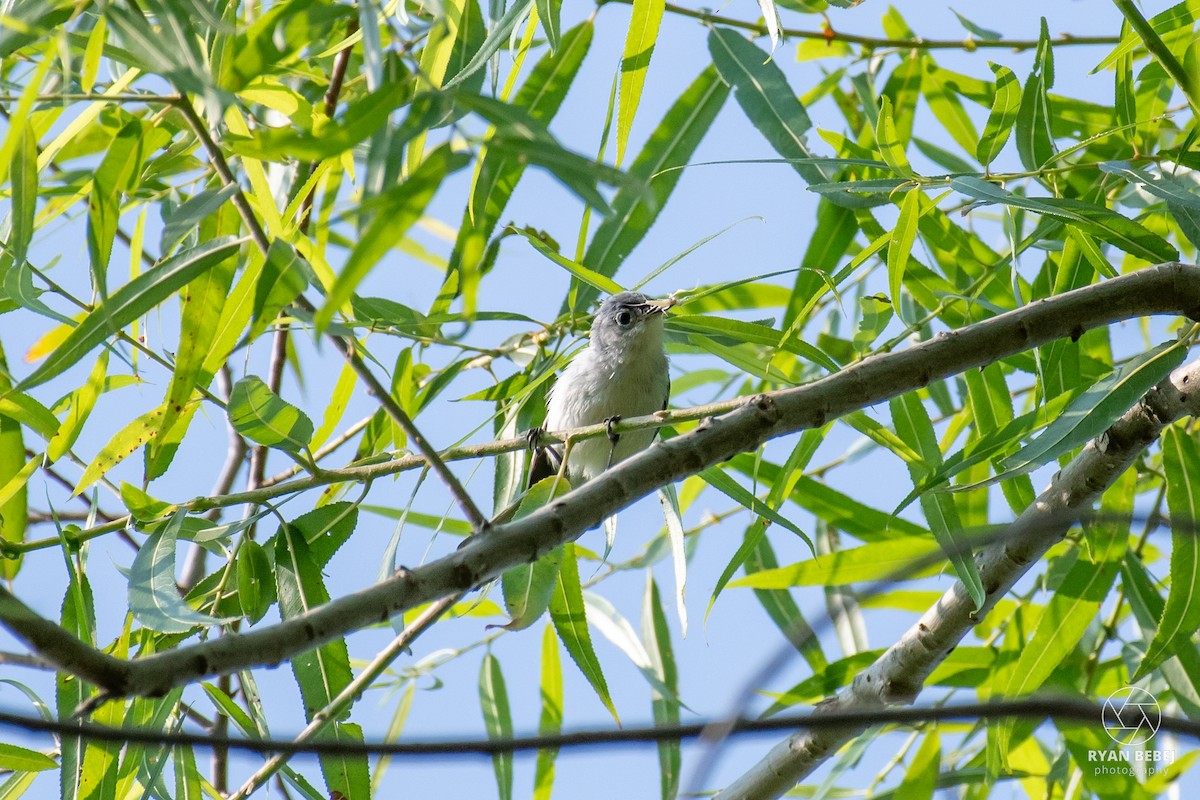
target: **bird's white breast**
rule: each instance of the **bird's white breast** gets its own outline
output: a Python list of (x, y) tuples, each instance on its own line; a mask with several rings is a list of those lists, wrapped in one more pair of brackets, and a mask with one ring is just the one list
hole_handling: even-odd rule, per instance
[[(551, 430), (560, 430), (601, 423), (614, 416), (626, 418), (651, 414), (661, 409), (669, 391), (668, 367), (658, 330), (652, 332), (659, 335), (643, 337), (649, 340), (619, 363), (603, 359), (592, 346), (579, 353), (560, 376), (550, 394), (545, 428)], [(577, 481), (587, 480), (603, 471), (609, 463), (611, 444), (604, 436), (575, 443), (570, 453), (568, 468), (570, 476)], [(657, 432), (647, 430), (622, 433), (611, 460), (615, 463), (648, 447)], [(562, 391), (563, 386), (580, 387), (580, 391)]]

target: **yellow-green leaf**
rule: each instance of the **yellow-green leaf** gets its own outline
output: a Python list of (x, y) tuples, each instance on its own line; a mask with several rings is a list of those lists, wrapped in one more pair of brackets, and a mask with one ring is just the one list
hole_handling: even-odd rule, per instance
[(638, 107), (665, 6), (665, 0), (633, 0), (631, 20), (625, 42), (620, 71), (620, 84), (618, 96), (618, 116), (616, 147), (616, 164), (622, 164), (630, 130)]
[(73, 490), (73, 495), (78, 495), (120, 462), (140, 449), (156, 436), (163, 410), (161, 405), (139, 416), (113, 436), (88, 465)]

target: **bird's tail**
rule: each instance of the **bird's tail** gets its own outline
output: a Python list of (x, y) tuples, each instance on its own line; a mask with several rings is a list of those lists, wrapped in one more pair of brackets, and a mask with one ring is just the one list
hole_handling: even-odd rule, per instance
[(562, 461), (561, 454), (551, 446), (541, 446), (534, 449), (531, 459), (527, 484), (527, 488), (546, 478), (557, 475)]

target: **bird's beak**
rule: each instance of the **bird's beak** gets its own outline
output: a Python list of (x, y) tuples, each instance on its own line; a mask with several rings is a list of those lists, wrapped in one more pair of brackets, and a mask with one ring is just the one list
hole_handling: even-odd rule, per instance
[(671, 298), (660, 300), (648, 300), (643, 304), (647, 309), (647, 313), (666, 315), (671, 307), (675, 306), (675, 301)]

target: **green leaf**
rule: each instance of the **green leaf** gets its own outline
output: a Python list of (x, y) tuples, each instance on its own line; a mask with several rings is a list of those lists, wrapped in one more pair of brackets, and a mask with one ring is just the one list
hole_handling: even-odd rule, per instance
[(300, 516), (291, 521), (289, 528), (302, 534), (309, 548), (310, 557), (319, 569), (324, 569), (333, 556), (354, 532), (358, 517), (358, 505), (343, 501), (324, 505)]
[(1055, 155), (1055, 148), (1051, 125), (1052, 114), (1048, 92), (1053, 83), (1053, 59), (1046, 20), (1043, 16), (1041, 23), (1041, 32), (1033, 69), (1025, 84), (1017, 114), (1015, 128), (1018, 153), (1022, 164), (1028, 170), (1038, 170)]
[[(534, 562), (523, 564), (505, 571), (500, 578), (506, 610), (510, 617), (510, 622), (503, 627), (509, 630), (518, 630), (528, 627), (538, 620), (547, 609), (558, 581), (562, 558), (562, 548), (555, 548)], [(512, 519), (519, 519), (548, 504), (556, 498), (570, 491), (572, 486), (565, 480), (552, 476), (542, 480), (530, 488), (523, 497)]]
[(1167, 200), (1171, 203), (1193, 209), (1200, 209), (1200, 193), (1194, 189), (1192, 184), (1166, 173), (1156, 175), (1136, 167), (1125, 161), (1112, 161), (1099, 164), (1100, 171), (1119, 176), (1139, 185), (1151, 194)]
[(0, 769), (16, 772), (26, 771), (35, 772), (51, 769), (56, 769), (59, 765), (57, 761), (43, 753), (17, 746), (12, 744), (0, 743)]
[[(7, 417), (32, 430), (45, 439), (50, 440), (59, 429), (60, 424), (54, 413), (31, 396), (12, 390), (10, 383), (3, 383), (3, 396), (0, 396), (0, 415)], [(6, 360), (0, 352), (0, 370), (6, 377), (9, 373)], [(58, 407), (63, 406), (63, 401), (59, 401)]]
[[(123, 748), (120, 743), (90, 741), (81, 754), (81, 762), (75, 785), (68, 783), (69, 790), (78, 789), (68, 796), (87, 800), (115, 800), (118, 778), (119, 756)], [(91, 714), (91, 722), (117, 728), (122, 725), (125, 708), (124, 703), (110, 703)], [(65, 777), (67, 773), (59, 773)]]
[(106, 154), (95, 172), (91, 191), (88, 196), (87, 244), (95, 287), (103, 300), (107, 295), (107, 273), (120, 213), (120, 196), (136, 182), (141, 160), (139, 148), (142, 138), (142, 124), (135, 119), (123, 126), (112, 141)]
[(810, 539), (800, 528), (759, 499), (755, 495), (731, 478), (720, 467), (711, 467), (698, 474), (704, 481), (728, 496), (750, 511), (766, 520), (783, 527), (800, 537), (815, 554), (815, 549)]
[(186, 236), (196, 228), (202, 220), (219, 210), (223, 205), (239, 191), (240, 187), (234, 183), (217, 189), (211, 189), (200, 191), (183, 203), (167, 212), (164, 210), (163, 228), (160, 240), (160, 253), (167, 254)]
[(20, 128), (20, 137), (11, 155), (10, 173), (12, 200), (11, 230), (8, 242), (8, 248), (15, 264), (19, 265), (24, 262), (35, 228), (35, 219), (38, 194), (37, 136), (27, 120)]
[(484, 66), (488, 61), (508, 40), (515, 26), (528, 12), (534, 0), (515, 0), (503, 15), (492, 26), (481, 46), (464, 66), (448, 81), (444, 83), (443, 88), (451, 88), (464, 81)]
[(408, 179), (378, 197), (377, 213), (356, 244), (314, 320), (317, 330), (326, 330), (335, 313), (350, 300), (358, 285), (376, 264), (405, 234), (410, 227), (419, 219), (430, 200), (447, 175), (463, 167), (470, 160), (466, 153), (455, 153), (446, 145), (431, 153)]
[(664, 0), (632, 0), (632, 16), (625, 41), (620, 70), (620, 83), (618, 99), (616, 150), (616, 161), (619, 166), (623, 161), (628, 138), (640, 100), (648, 68), (654, 49), (665, 6)]
[(724, 82), (735, 90), (735, 98), (748, 118), (780, 156), (786, 159), (806, 159), (791, 165), (808, 183), (827, 183), (833, 175), (810, 161), (814, 155), (807, 145), (804, 134), (812, 125), (806, 110), (787, 81), (783, 72), (770, 55), (739, 33), (730, 28), (716, 27), (710, 31), (707, 44), (714, 64)]
[[(1001, 453), (1012, 449), (1017, 442), (1031, 431), (1044, 428), (1058, 418), (1074, 397), (1070, 394), (1062, 394), (1041, 407), (1014, 419), (1002, 427), (983, 435), (948, 457), (901, 501), (893, 513), (898, 513), (925, 491), (931, 491), (943, 485), (960, 473), (982, 462), (999, 457)], [(969, 491), (980, 487), (974, 484), (951, 487), (949, 491)], [(1001, 476), (1001, 480), (1016, 476)]]
[(238, 594), (243, 613), (251, 624), (259, 622), (277, 599), (277, 594), (272, 564), (266, 550), (254, 540), (246, 539), (237, 553), (236, 564), (236, 571)]
[(1017, 117), (1022, 97), (1019, 82), (1013, 71), (1004, 66), (989, 62), (989, 66), (996, 77), (996, 90), (990, 113), (982, 135), (975, 150), (978, 161), (987, 167), (1004, 148)]
[(843, 416), (839, 421), (845, 423), (876, 443), (887, 449), (906, 463), (910, 465), (923, 463), (923, 458), (916, 450), (895, 433), (861, 409)]
[(1166, 475), (1167, 504), (1173, 524), (1170, 566), (1170, 586), (1165, 605), (1156, 631), (1132, 679), (1136, 681), (1158, 667), (1164, 661), (1185, 647), (1191, 647), (1191, 639), (1200, 624), (1200, 538), (1195, 527), (1200, 520), (1200, 447), (1193, 436), (1172, 425), (1165, 431), (1162, 441), (1164, 471)]
[(131, 614), (147, 628), (162, 633), (186, 634), (198, 626), (206, 627), (220, 624), (226, 620), (215, 618), (192, 609), (180, 595), (175, 580), (175, 562), (177, 537), (187, 513), (177, 510), (168, 523), (154, 533), (141, 545), (130, 569), (128, 588), (128, 600)]
[(191, 747), (183, 746), (172, 747), (172, 755), (173, 771), (175, 776), (174, 795), (175, 800), (202, 800), (203, 796), (201, 785), (202, 778), (196, 764), (194, 751)]
[(592, 645), (583, 599), (574, 544), (570, 543), (563, 546), (563, 557), (558, 580), (550, 605), (551, 618), (560, 639), (604, 706), (619, 724), (619, 718), (613, 704), (601, 666)]
[[(79, 571), (71, 559), (65, 559), (69, 583), (61, 605), (60, 628), (88, 645), (95, 645), (95, 603), (86, 574)], [(80, 737), (62, 736), (60, 742), (60, 758), (63, 795), (70, 797), (79, 796), (82, 778), (81, 768), (85, 753), (85, 743)], [(55, 678), (55, 708), (59, 719), (69, 718), (90, 695), (90, 690), (84, 683), (62, 671), (57, 671)], [(91, 743), (86, 749), (90, 749), (100, 743)], [(114, 742), (114, 749), (119, 750), (120, 744)], [(113, 703), (110, 707), (120, 705)]]
[(911, 176), (913, 172), (909, 164), (905, 150), (904, 142), (898, 133), (896, 123), (893, 117), (892, 104), (890, 98), (885, 95), (881, 99), (881, 104), (875, 131), (877, 148), (883, 161), (896, 172), (905, 176)]
[(536, 0), (537, 13), (552, 53), (556, 54), (560, 47), (561, 13), (562, 0)]
[(931, 800), (938, 785), (941, 758), (940, 741), (936, 727), (930, 726), (922, 744), (910, 763), (901, 782), (896, 789), (896, 796), (905, 798), (905, 800)]
[[(962, 527), (954, 498), (946, 494), (926, 494), (921, 496), (920, 503), (934, 537), (949, 559), (977, 609), (983, 606), (985, 595), (981, 579), (970, 548), (965, 545)], [(930, 419), (917, 393), (911, 392), (891, 399), (890, 406), (897, 435), (922, 456), (922, 463), (908, 463), (909, 473), (915, 486), (942, 463), (942, 456)]]
[(920, 213), (919, 203), (920, 189), (911, 189), (905, 196), (900, 205), (900, 211), (888, 245), (887, 256), (888, 281), (892, 305), (898, 317), (905, 319), (904, 305), (901, 301), (901, 292), (910, 254), (914, 244)]
[[(1127, 551), (1121, 567), (1122, 586), (1129, 601), (1130, 608), (1139, 625), (1147, 633), (1154, 630), (1165, 608), (1165, 600), (1160, 593), (1155, 579), (1150, 575), (1142, 561), (1134, 551)], [(1184, 648), (1179, 650), (1175, 658), (1164, 661), (1159, 668), (1184, 712), (1191, 718), (1200, 714), (1200, 655), (1195, 648)]]
[(127, 49), (143, 60), (143, 70), (164, 76), (181, 90), (202, 95), (212, 92), (212, 83), (198, 44), (203, 40), (191, 24), (191, 17), (184, 13), (179, 13), (159, 0), (149, 0), (148, 7), (158, 25), (152, 26), (140, 10), (109, 6), (105, 8), (105, 13), (115, 32), (118, 32)]
[[(558, 641), (552, 624), (545, 627), (541, 651), (542, 658), (540, 691), (541, 703), (538, 730), (539, 735), (554, 735), (561, 732), (563, 717), (563, 690), (561, 666), (558, 649)], [(550, 800), (555, 774), (555, 762), (559, 748), (538, 749), (536, 761), (533, 800)]]
[[(499, 660), (489, 651), (483, 658), (479, 681), (480, 700), (487, 737), (493, 741), (507, 741), (513, 737), (513, 724), (506, 687)], [(501, 751), (492, 754), (492, 761), (500, 800), (511, 800), (513, 792), (513, 751)]]
[[(729, 587), (746, 587), (762, 589), (783, 589), (795, 586), (836, 586), (868, 581), (889, 580), (912, 580), (938, 573), (942, 565), (929, 562), (930, 557), (939, 551), (939, 544), (927, 537), (893, 539), (838, 551), (782, 567), (758, 571), (731, 582)], [(914, 568), (914, 563), (922, 560), (926, 562), (925, 566)]]
[(610, 278), (585, 266), (567, 258), (556, 251), (539, 236), (528, 230), (509, 228), (511, 230), (525, 238), (536, 250), (544, 255), (554, 263), (561, 267), (582, 283), (609, 294), (614, 294), (623, 291), (622, 287)]
[(963, 83), (962, 77), (945, 69), (941, 69), (927, 53), (922, 55), (922, 74), (921, 91), (934, 115), (943, 128), (966, 153), (973, 153), (979, 140), (974, 124), (964, 108), (955, 89)]
[(342, 367), (326, 407), (321, 426), (315, 432), (310, 443), (310, 447), (315, 450), (319, 449), (330, 437), (340, 421), (349, 403), (354, 391), (358, 377), (350, 364), (346, 363)]
[(514, 159), (543, 168), (584, 203), (606, 215), (613, 211), (598, 188), (598, 184), (609, 184), (648, 196), (646, 186), (620, 170), (564, 148), (550, 136), (537, 132), (532, 136), (521, 135), (513, 136), (510, 131), (502, 128), (495, 133), (488, 143), (490, 149)]
[(129, 483), (122, 481), (120, 485), (120, 493), (121, 499), (133, 518), (140, 523), (146, 523), (161, 519), (166, 516), (175, 512), (178, 507), (157, 499), (141, 489)]
[[(312, 555), (304, 531), (290, 524), (284, 524), (275, 539), (275, 574), (281, 619), (288, 620), (329, 601), (320, 567)], [(291, 666), (302, 696), (306, 720), (311, 722), (315, 713), (324, 708), (350, 683), (352, 676), (345, 640), (340, 637), (291, 658)], [(368, 797), (371, 791), (368, 762), (366, 755), (330, 754), (320, 756), (321, 769), (330, 793), (339, 792), (347, 798)], [(322, 738), (329, 741), (362, 745), (363, 740), (361, 726), (345, 721), (350, 712), (348, 708), (325, 728)]]
[(921, 526), (864, 504), (820, 481), (809, 477), (799, 477), (791, 494), (792, 500), (831, 526), (847, 534), (868, 542), (882, 539), (929, 534)]
[[(1196, 73), (1194, 58), (1198, 55), (1193, 37), (1188, 45), (1185, 57), (1186, 65), (1177, 59), (1172, 49), (1146, 19), (1133, 3), (1128, 0), (1118, 0), (1115, 4), (1128, 23), (1141, 39), (1146, 49), (1158, 64), (1176, 83), (1191, 107), (1193, 113), (1200, 112), (1200, 82)], [(1195, 14), (1195, 8), (1187, 8), (1184, 16), (1189, 33)]]
[[(678, 726), (680, 718), (680, 703), (678, 699), (678, 672), (671, 643), (670, 634), (658, 589), (651, 572), (647, 570), (647, 583), (643, 594), (642, 615), (642, 635), (652, 668), (660, 684), (666, 689), (665, 693), (652, 688), (652, 712), (656, 727)], [(666, 739), (658, 742), (661, 796), (664, 800), (673, 800), (678, 795), (681, 767), (681, 747), (678, 739)]]
[(256, 335), (285, 307), (293, 302), (300, 293), (307, 287), (309, 280), (303, 261), (293, 246), (281, 239), (275, 239), (271, 243), (258, 280), (255, 287), (252, 319), (259, 323), (254, 329)]
[(782, 349), (800, 356), (832, 372), (840, 371), (838, 364), (816, 347), (795, 337), (786, 337), (779, 331), (766, 325), (710, 315), (672, 313), (667, 322), (668, 329), (701, 335), (694, 340), (699, 344), (701, 339), (731, 338), (734, 342), (769, 346)]
[[(0, 536), (6, 542), (19, 543), (24, 540), (28, 522), (28, 500), (27, 483), (40, 459), (34, 458), (27, 463), (21, 422), (5, 413), (5, 409), (0, 406)], [(21, 565), (21, 560), (16, 558), (0, 558), (0, 575), (9, 580), (15, 577)], [(0, 347), (0, 395), (8, 395), (11, 389), (10, 375), (4, 353)], [(35, 464), (33, 468), (28, 467), (28, 463)]]
[[(629, 169), (629, 176), (650, 187), (652, 196), (647, 198), (641, 191), (619, 188), (611, 204), (613, 211), (598, 227), (586, 251), (583, 262), (600, 274), (610, 278), (647, 232), (671, 194), (682, 172), (671, 168), (686, 165), (727, 97), (728, 91), (720, 80), (715, 69), (710, 67), (697, 78), (670, 108)], [(600, 293), (592, 287), (576, 285), (573, 308), (589, 308)]]
[(249, 376), (237, 382), (232, 389), (227, 410), (230, 422), (237, 431), (255, 443), (296, 453), (306, 449), (313, 435), (313, 423), (304, 413), (278, 396), (258, 376)]
[(1104, 432), (1114, 421), (1143, 397), (1148, 391), (1182, 363), (1186, 356), (1186, 349), (1177, 342), (1167, 342), (1132, 360), (1096, 383), (1082, 394), (1040, 434), (1014, 454), (1001, 462), (1005, 472), (991, 479), (990, 483), (1035, 469), (1084, 444)]
[(1129, 219), (1108, 208), (1069, 198), (1029, 198), (1011, 193), (987, 181), (972, 176), (959, 176), (951, 179), (950, 186), (956, 191), (983, 201), (997, 203), (1024, 209), (1062, 220), (1115, 245), (1126, 252), (1154, 263), (1177, 260), (1179, 253), (1172, 245), (1140, 224)]
[(918, 151), (949, 173), (977, 173), (978, 169), (965, 159), (920, 137), (913, 137), (912, 142)]
[(149, 311), (191, 281), (237, 252), (244, 240), (231, 237), (222, 237), (177, 255), (135, 278), (110, 295), (106, 301), (89, 313), (33, 373), (20, 382), (18, 389), (27, 389), (45, 382), (61, 373), (103, 342), (113, 330), (122, 328)]
[(958, 12), (951, 9), (963, 27), (969, 32), (981, 39), (987, 41), (996, 41), (1003, 38), (1002, 34), (992, 30), (983, 28), (968, 19)]
[(68, 395), (68, 412), (66, 417), (53, 433), (47, 447), (47, 458), (52, 462), (58, 460), (69, 451), (78, 438), (99, 397), (103, 390), (107, 373), (109, 350), (105, 349), (100, 354), (86, 381)]

